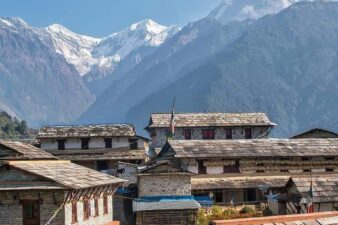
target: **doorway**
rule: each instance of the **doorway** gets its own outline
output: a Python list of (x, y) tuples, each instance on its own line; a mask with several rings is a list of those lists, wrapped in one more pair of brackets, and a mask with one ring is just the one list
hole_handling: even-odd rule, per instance
[(23, 200), (23, 225), (40, 225), (40, 201), (38, 200)]

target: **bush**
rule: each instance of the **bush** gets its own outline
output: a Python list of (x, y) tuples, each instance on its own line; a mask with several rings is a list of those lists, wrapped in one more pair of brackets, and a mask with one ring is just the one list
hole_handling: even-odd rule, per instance
[(273, 214), (273, 213), (269, 207), (266, 207), (263, 211), (263, 216), (272, 216)]
[(225, 217), (230, 219), (233, 218), (240, 216), (239, 215), (238, 211), (234, 210), (236, 209), (229, 209), (231, 208), (224, 210), (223, 214), (225, 215), (223, 216), (227, 216)]
[(255, 213), (255, 209), (254, 211), (251, 207), (247, 206), (245, 206), (240, 210), (240, 214), (254, 214)]
[(212, 206), (211, 210), (211, 214), (215, 217), (220, 217), (221, 219), (223, 215), (223, 211), (221, 207), (217, 206)]
[(203, 209), (199, 209), (197, 213), (197, 225), (207, 225), (208, 223), (208, 219)]

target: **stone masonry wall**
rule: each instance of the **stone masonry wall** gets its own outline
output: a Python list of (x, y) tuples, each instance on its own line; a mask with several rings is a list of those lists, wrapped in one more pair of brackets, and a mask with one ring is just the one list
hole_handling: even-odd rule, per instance
[(176, 174), (168, 175), (158, 175), (158, 174), (153, 176), (149, 175), (150, 176), (141, 176), (138, 178), (139, 186), (139, 197), (146, 196), (180, 196), (191, 195), (191, 177), (186, 175), (174, 175)]
[[(19, 200), (39, 200), (39, 194), (42, 201), (40, 207), (40, 224), (46, 224), (63, 202), (66, 196), (65, 192), (61, 191), (21, 191), (17, 192), (0, 192), (0, 225), (23, 225), (23, 218), (22, 205)], [(113, 217), (112, 200), (112, 196), (108, 196), (108, 213), (103, 216), (103, 197), (99, 198), (99, 216), (95, 218), (94, 201), (93, 199), (90, 200), (91, 210), (91, 217), (87, 220), (83, 220), (83, 203), (81, 199), (77, 204), (78, 223), (72, 223), (72, 212), (71, 203), (65, 205), (65, 207), (61, 209), (49, 225), (72, 225), (103, 225), (111, 222)]]
[(83, 202), (81, 198), (81, 200), (77, 202), (77, 214), (78, 222), (76, 223), (72, 223), (72, 204), (70, 203), (65, 205), (65, 225), (103, 225), (108, 223), (112, 221), (113, 215), (113, 208), (112, 195), (108, 196), (108, 212), (107, 214), (103, 214), (103, 196), (102, 194), (98, 200), (98, 202), (99, 216), (95, 217), (94, 198), (89, 201), (90, 205), (91, 217), (90, 215), (89, 219), (84, 220)]
[[(39, 195), (42, 200), (42, 204), (40, 206), (40, 224), (44, 224), (51, 218), (55, 211), (59, 208), (63, 201), (64, 197), (64, 191), (55, 191), (55, 196), (56, 204), (55, 206), (54, 198), (52, 192), (46, 191), (21, 191), (17, 192), (0, 192), (0, 225), (23, 225), (23, 218), (22, 205), (19, 200), (35, 200), (39, 199)], [(50, 225), (64, 225), (64, 210), (60, 210), (60, 211)]]
[[(165, 144), (167, 140), (167, 129), (165, 128), (157, 128), (153, 130), (155, 130), (156, 136), (152, 138), (152, 147), (158, 148), (162, 148)], [(232, 129), (233, 133), (233, 139), (244, 139), (245, 137), (245, 128), (249, 128), (247, 127), (236, 127)], [(266, 127), (253, 127), (252, 130), (252, 138), (258, 138), (263, 134), (269, 129)], [(226, 139), (226, 134), (225, 127), (218, 127), (220, 128), (215, 128), (215, 139), (222, 140), (222, 139)], [(194, 140), (202, 140), (202, 130), (205, 128), (191, 128), (192, 132), (192, 136), (191, 139)], [(174, 139), (177, 140), (184, 140), (184, 132), (185, 128), (176, 128), (175, 130), (175, 134)]]

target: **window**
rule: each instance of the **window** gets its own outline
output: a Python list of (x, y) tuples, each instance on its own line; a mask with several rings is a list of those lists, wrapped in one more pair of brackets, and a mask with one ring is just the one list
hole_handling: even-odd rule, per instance
[(216, 190), (214, 193), (214, 198), (215, 202), (223, 202), (223, 199), (222, 190)]
[(59, 150), (65, 150), (65, 141), (67, 140), (63, 139), (59, 139), (58, 141), (57, 139), (58, 149)]
[(74, 201), (72, 203), (72, 223), (76, 223), (78, 222), (77, 213), (77, 203), (78, 202)]
[(326, 172), (334, 172), (334, 169), (332, 168), (326, 168)]
[(107, 194), (104, 194), (103, 199), (103, 207), (104, 211), (103, 212), (104, 214), (108, 214), (108, 199)]
[(108, 168), (108, 161), (106, 160), (99, 160), (101, 161), (97, 161), (97, 169), (98, 171), (107, 170)]
[(236, 165), (225, 165), (227, 166), (223, 166), (223, 173), (238, 173), (240, 172), (238, 166)]
[(112, 138), (105, 138), (104, 140), (105, 144), (105, 148), (112, 148)]
[(192, 130), (190, 129), (185, 129), (184, 132), (184, 136), (185, 140), (191, 140), (192, 134)]
[(94, 200), (95, 215), (95, 217), (99, 216), (99, 209), (98, 206), (99, 208), (98, 204), (98, 200), (96, 197)]
[(83, 203), (83, 216), (84, 220), (90, 219), (89, 218), (91, 213), (90, 211), (90, 207), (89, 200), (84, 200)]
[(226, 139), (232, 139), (233, 137), (233, 129), (229, 128), (226, 128), (225, 132), (226, 134)]
[(280, 169), (280, 172), (287, 173), (285, 172), (289, 172), (289, 170), (287, 169)]
[(205, 139), (210, 139), (208, 140), (212, 139), (215, 139), (215, 133), (214, 129), (206, 129), (202, 130), (202, 138)]
[(303, 172), (310, 172), (310, 169), (303, 169)]
[(136, 139), (129, 139), (130, 147), (131, 150), (137, 150), (138, 148), (138, 140)]
[(82, 138), (81, 141), (81, 149), (89, 149), (89, 140), (91, 139), (87, 138)]
[(245, 201), (252, 202), (257, 200), (257, 196), (256, 189), (254, 188), (249, 188), (245, 190), (247, 191), (246, 192)]
[(245, 128), (245, 139), (252, 139), (252, 129), (250, 128)]
[(199, 160), (198, 163), (198, 174), (206, 174), (206, 167), (204, 166), (204, 162), (201, 160)]

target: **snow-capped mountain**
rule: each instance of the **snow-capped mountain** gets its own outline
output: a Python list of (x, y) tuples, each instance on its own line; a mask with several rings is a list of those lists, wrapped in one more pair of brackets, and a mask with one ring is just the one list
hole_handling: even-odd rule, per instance
[(103, 73), (104, 75), (110, 73), (115, 69), (116, 65), (133, 51), (137, 50), (138, 48), (147, 46), (156, 47), (160, 45), (180, 30), (179, 26), (171, 26), (167, 27), (159, 24), (149, 19), (146, 19), (132, 25), (121, 31), (102, 38), (95, 38), (74, 33), (61, 25), (55, 24), (44, 29), (51, 36), (56, 52), (64, 56), (68, 63), (73, 64), (80, 74), (83, 76), (87, 74), (94, 69), (96, 73)]
[(234, 21), (241, 21), (249, 19), (257, 19), (261, 17), (269, 14), (273, 14), (277, 13), (295, 3), (303, 0), (223, 0), (220, 5), (211, 12), (209, 16), (225, 24)]
[(42, 28), (34, 28), (19, 18), (0, 18), (0, 111), (4, 110), (17, 117), (25, 120), (33, 126), (38, 126), (44, 123), (64, 123), (73, 120), (86, 110), (88, 106), (92, 104), (95, 99), (94, 95), (90, 92), (85, 83), (76, 69), (66, 61), (64, 57), (56, 52), (53, 46), (53, 40), (49, 34)]

